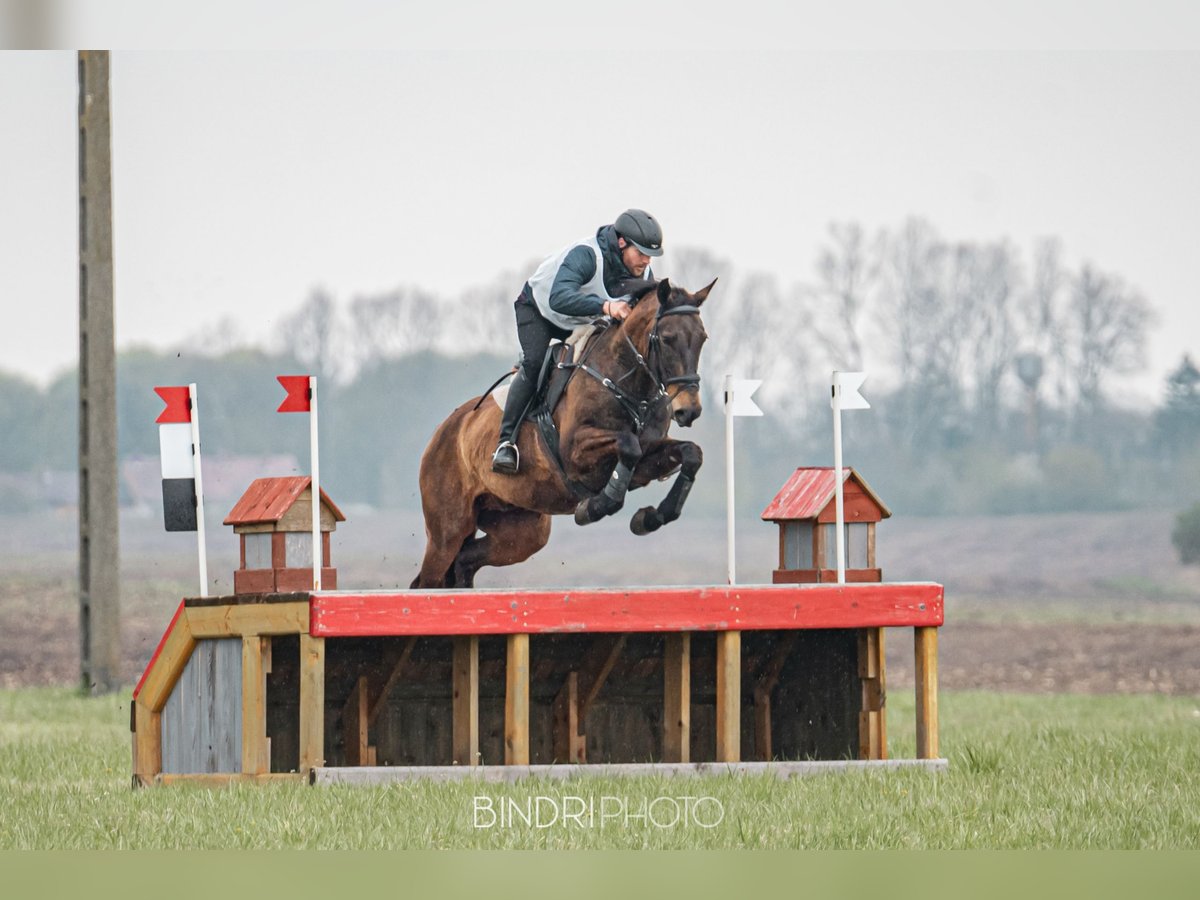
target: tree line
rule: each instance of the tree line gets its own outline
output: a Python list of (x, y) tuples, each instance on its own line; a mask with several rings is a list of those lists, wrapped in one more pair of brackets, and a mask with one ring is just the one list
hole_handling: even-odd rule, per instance
[[(739, 498), (761, 507), (796, 465), (829, 464), (828, 374), (833, 368), (871, 372), (867, 386), (873, 409), (845, 419), (847, 457), (896, 510), (926, 514), (1117, 508), (1171, 500), (1178, 505), (1200, 497), (1200, 375), (1188, 358), (1178, 361), (1154, 410), (1129, 410), (1114, 402), (1110, 390), (1118, 377), (1144, 370), (1146, 339), (1157, 318), (1148, 300), (1119, 276), (1088, 262), (1072, 270), (1057, 239), (1040, 240), (1026, 253), (1008, 241), (968, 242), (947, 240), (928, 222), (916, 219), (872, 232), (856, 223), (832, 223), (805, 276), (787, 284), (768, 274), (741, 270), (711, 251), (681, 247), (656, 263), (656, 273), (692, 290), (720, 277), (703, 315), (710, 338), (702, 360), (706, 409), (694, 436), (711, 456), (694, 495), (696, 507), (717, 511), (723, 501), (719, 456), (722, 451), (720, 385), (724, 372), (765, 380), (759, 395), (767, 420), (739, 425)], [(118, 355), (119, 442), (122, 454), (157, 455), (155, 384), (200, 383), (206, 452), (263, 453), (290, 450), (306, 461), (306, 426), (295, 417), (275, 416), (278, 373), (310, 372), (322, 378), (322, 479), (341, 501), (416, 507), (416, 469), (421, 451), (436, 425), (460, 402), (481, 392), (516, 361), (512, 303), (532, 263), (453, 297), (407, 286), (339, 301), (327, 290), (316, 288), (279, 327), (275, 345), (258, 348), (240, 337), (237, 323), (225, 320), (174, 350), (130, 349)], [(0, 473), (75, 468), (75, 374), (65, 373), (44, 391), (14, 375), (0, 374)]]

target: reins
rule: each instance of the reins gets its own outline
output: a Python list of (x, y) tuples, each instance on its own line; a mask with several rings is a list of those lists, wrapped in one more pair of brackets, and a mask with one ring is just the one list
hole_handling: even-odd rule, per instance
[[(701, 379), (698, 373), (689, 373), (664, 379), (661, 370), (661, 341), (658, 331), (659, 325), (664, 317), (672, 315), (699, 315), (700, 311), (697, 306), (680, 306), (664, 309), (660, 307), (648, 339), (647, 357), (653, 357), (654, 365), (653, 369), (633, 343), (627, 332), (622, 329), (622, 336), (635, 357), (635, 365), (615, 380), (589, 366), (586, 361), (594, 344), (585, 351), (585, 358), (578, 363), (570, 364), (559, 364), (559, 368), (582, 370), (597, 381), (609, 391), (633, 422), (636, 434), (645, 428), (649, 414), (668, 398), (666, 387), (675, 384), (685, 384), (684, 390), (697, 390)], [(646, 372), (657, 389), (648, 397), (638, 398), (621, 389), (618, 385), (639, 369)]]

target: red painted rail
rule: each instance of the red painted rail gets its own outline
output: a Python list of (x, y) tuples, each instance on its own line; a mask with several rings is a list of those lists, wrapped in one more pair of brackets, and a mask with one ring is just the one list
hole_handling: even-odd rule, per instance
[(909, 626), (940, 626), (943, 622), (943, 586), (935, 583), (871, 583), (603, 589), (420, 591), (366, 593), (332, 592), (312, 594), (310, 634), (321, 637), (588, 632), (644, 632), (803, 629)]

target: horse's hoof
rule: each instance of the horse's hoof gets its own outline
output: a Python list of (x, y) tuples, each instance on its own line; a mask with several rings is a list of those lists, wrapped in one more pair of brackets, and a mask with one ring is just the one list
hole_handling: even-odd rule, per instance
[(583, 500), (577, 505), (574, 516), (577, 525), (583, 525), (590, 524), (596, 520), (592, 517), (589, 511), (589, 500)]
[(664, 523), (654, 507), (648, 506), (638, 510), (631, 519), (630, 528), (633, 534), (643, 536), (659, 529)]

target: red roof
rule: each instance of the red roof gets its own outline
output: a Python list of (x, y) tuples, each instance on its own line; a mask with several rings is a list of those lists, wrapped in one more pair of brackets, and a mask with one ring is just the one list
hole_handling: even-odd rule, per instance
[[(225, 519), (223, 525), (242, 525), (278, 522), (305, 490), (311, 487), (311, 476), (296, 476), (255, 479)], [(322, 489), (320, 493), (321, 500), (331, 511), (336, 521), (345, 521), (345, 516)]]
[[(761, 519), (770, 521), (814, 519), (835, 499), (836, 482), (834, 467), (801, 467), (796, 470), (761, 515)], [(880, 508), (883, 518), (890, 517), (891, 512), (864, 480), (852, 468), (843, 467), (843, 483), (853, 479), (867, 496)]]

